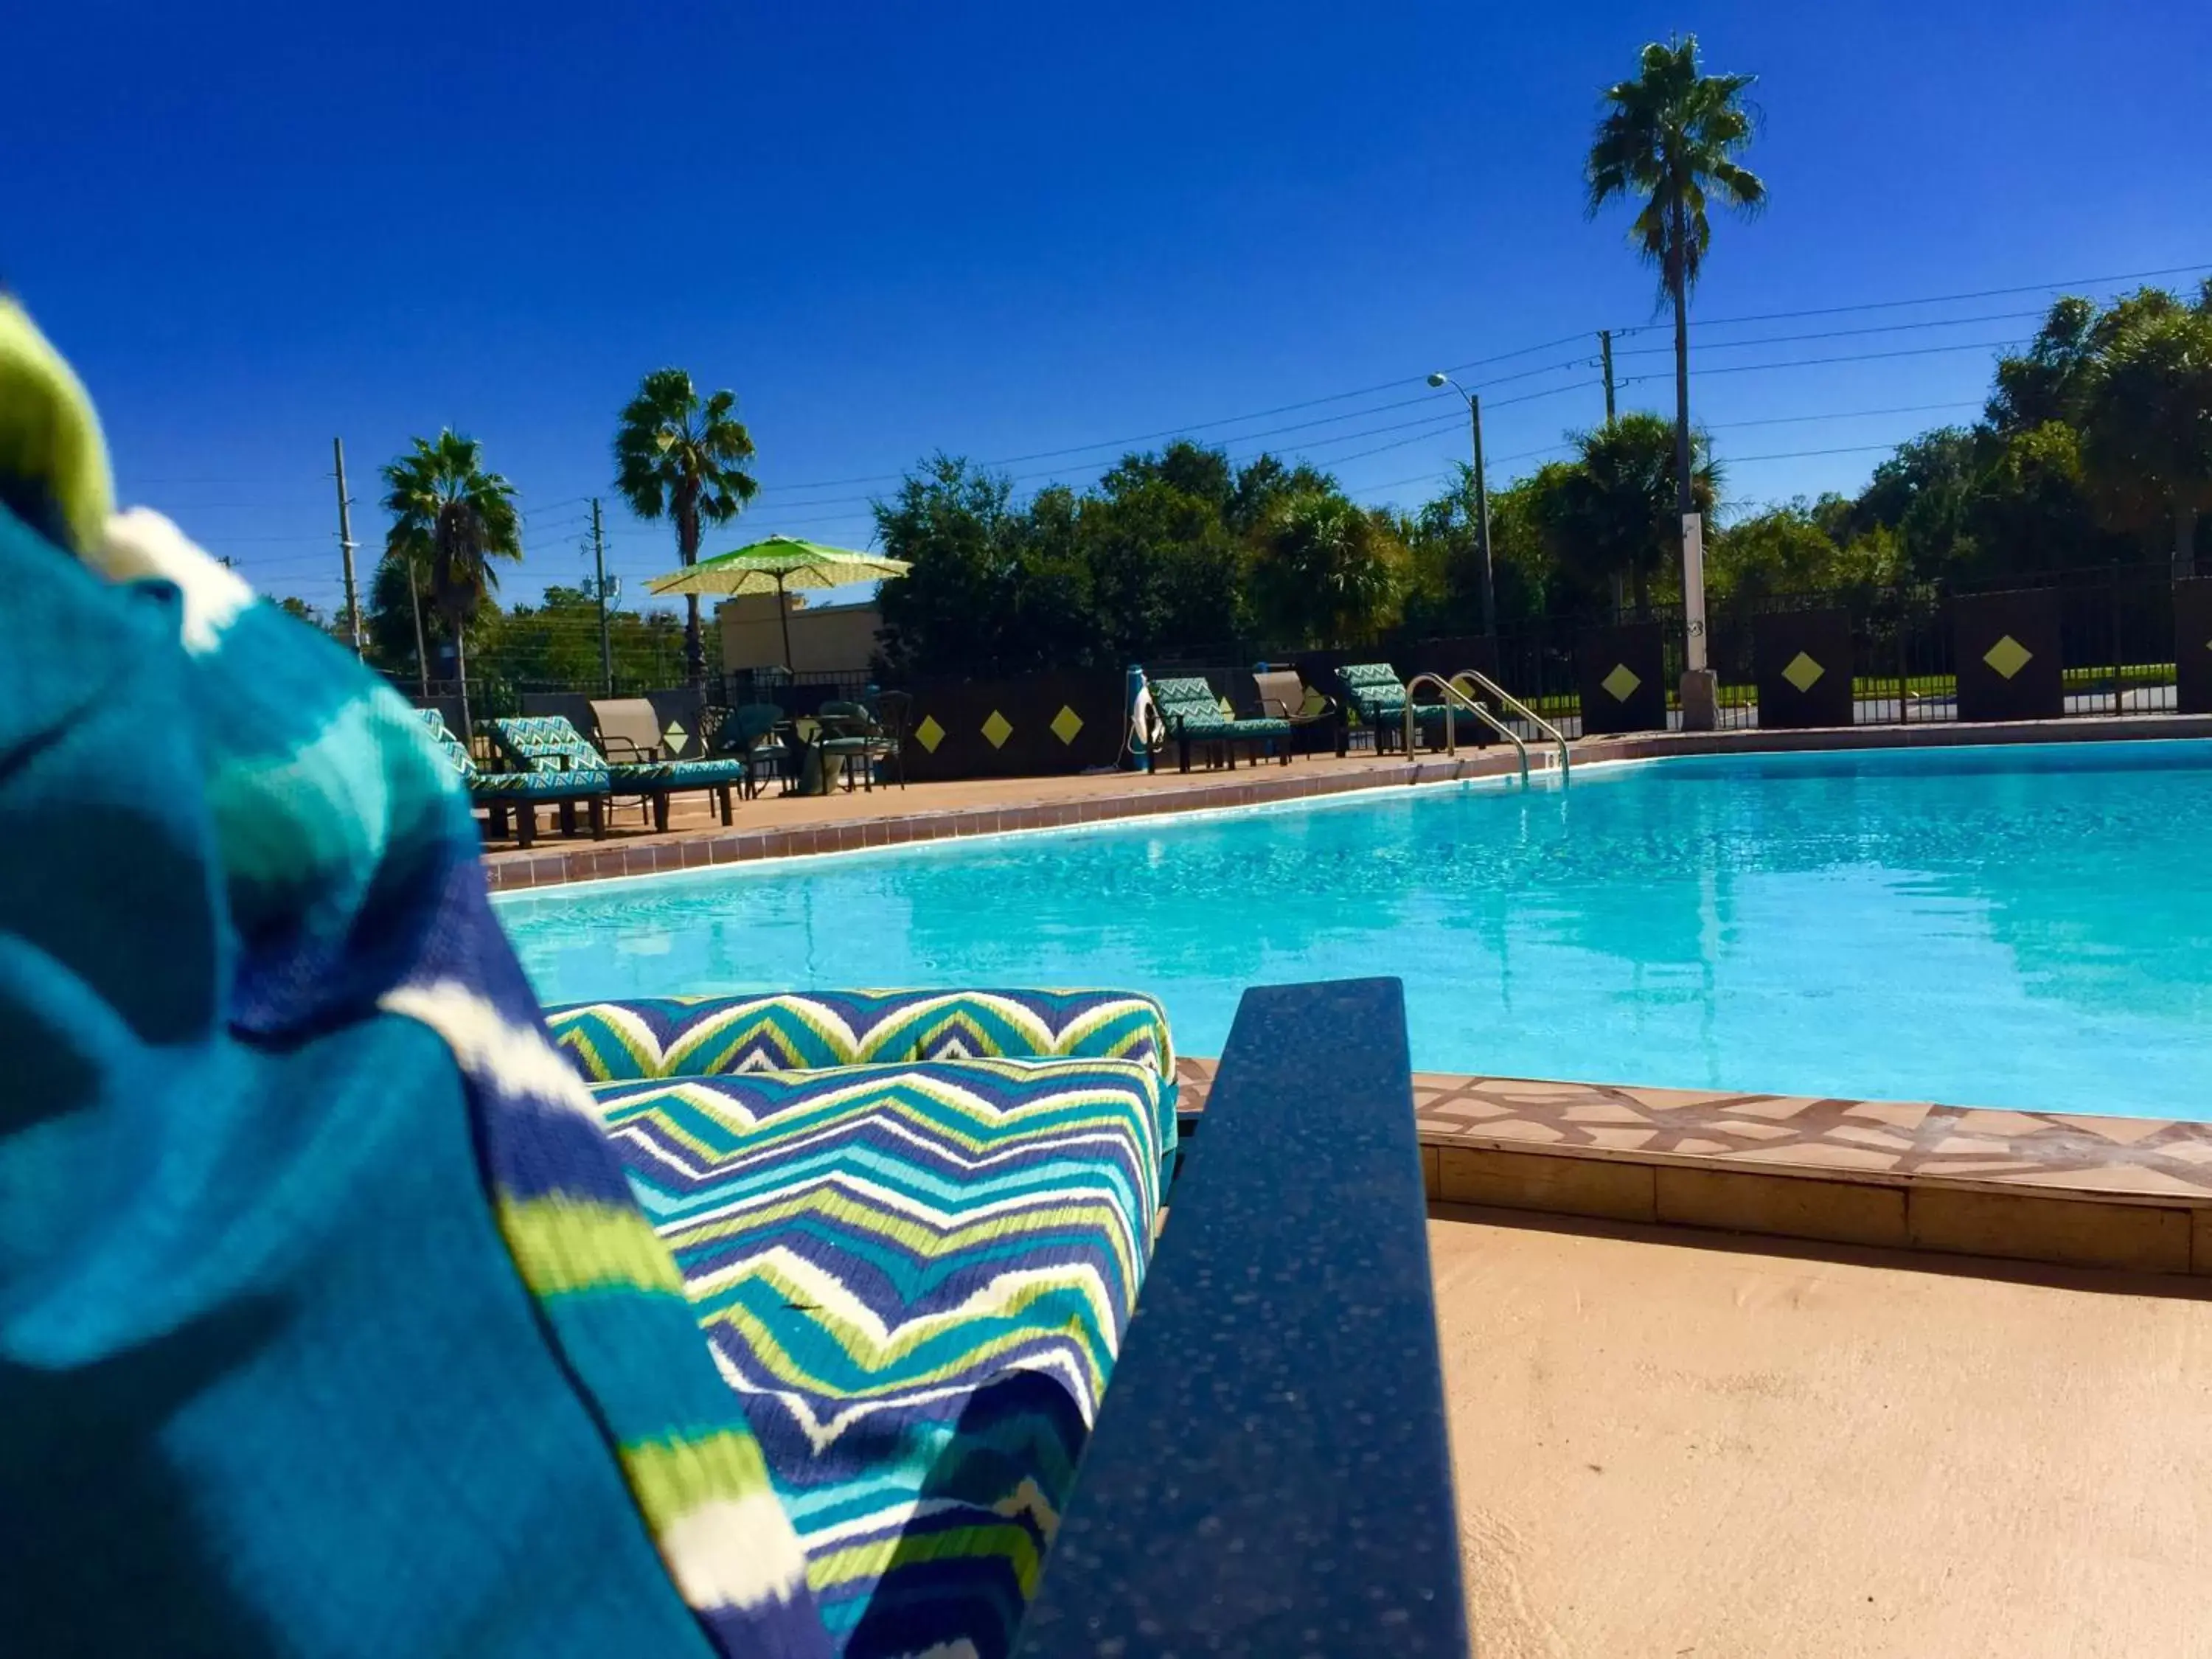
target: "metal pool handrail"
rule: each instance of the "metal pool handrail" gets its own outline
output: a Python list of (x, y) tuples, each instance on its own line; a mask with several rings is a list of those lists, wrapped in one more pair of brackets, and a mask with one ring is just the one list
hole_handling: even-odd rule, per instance
[(1570, 763), (1568, 742), (1558, 728), (1508, 692), (1492, 679), (1478, 670), (1463, 669), (1452, 677), (1452, 680), (1468, 679), (1497, 699), (1511, 713), (1531, 725), (1558, 746), (1559, 771), (1563, 782), (1567, 779)]
[(1432, 672), (1418, 674), (1407, 686), (1407, 698), (1404, 714), (1406, 752), (1409, 758), (1414, 754), (1414, 714), (1413, 693), (1424, 684), (1434, 686), (1445, 695), (1447, 753), (1455, 753), (1455, 706), (1473, 714), (1491, 728), (1513, 744), (1518, 754), (1522, 780), (1525, 787), (1530, 780), (1526, 742), (1517, 733), (1492, 714), (1488, 709), (1461, 691), (1456, 686)]

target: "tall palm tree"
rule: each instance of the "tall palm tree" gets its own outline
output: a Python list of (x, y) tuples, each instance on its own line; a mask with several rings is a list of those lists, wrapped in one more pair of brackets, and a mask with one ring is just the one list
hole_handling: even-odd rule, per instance
[(483, 471), (482, 445), (446, 428), (434, 440), (413, 439), (411, 448), (380, 469), (386, 492), (383, 504), (392, 520), (386, 535), (386, 560), (428, 575), (431, 600), (454, 644), (464, 726), (469, 723), (465, 637), (467, 627), (497, 583), (491, 559), (520, 560), (522, 554), (514, 488), (501, 475)]
[[(724, 524), (735, 517), (758, 492), (758, 482), (744, 468), (756, 451), (745, 425), (735, 417), (736, 395), (723, 389), (702, 400), (687, 371), (669, 367), (647, 374), (621, 416), (614, 443), (617, 489), (639, 518), (673, 520), (682, 565), (689, 567), (697, 560), (702, 523)], [(704, 655), (697, 595), (687, 595), (686, 660), (691, 685), (703, 681)]]
[(1676, 401), (1674, 481), (1679, 514), (1685, 519), (1694, 510), (1688, 384), (1687, 300), (1710, 244), (1709, 197), (1749, 216), (1767, 201), (1766, 186), (1735, 159), (1750, 144), (1755, 119), (1743, 96), (1754, 76), (1701, 74), (1695, 35), (1644, 46), (1638, 78), (1613, 84), (1602, 94), (1606, 107), (1586, 161), (1587, 210), (1592, 216), (1617, 198), (1638, 204), (1630, 235), (1644, 258), (1659, 268), (1663, 294), (1674, 309)]

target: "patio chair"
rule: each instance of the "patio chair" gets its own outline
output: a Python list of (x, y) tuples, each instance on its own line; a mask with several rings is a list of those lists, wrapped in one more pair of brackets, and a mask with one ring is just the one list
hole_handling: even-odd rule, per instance
[(904, 774), (904, 746), (912, 720), (913, 695), (896, 690), (880, 692), (876, 698), (876, 716), (887, 747), (886, 757), (895, 768), (900, 788), (907, 787)]
[(561, 811), (564, 832), (573, 832), (574, 805), (580, 800), (586, 809), (592, 839), (603, 837), (610, 785), (605, 771), (581, 767), (525, 771), (489, 772), (478, 767), (466, 748), (453, 733), (435, 708), (416, 710), (424, 727), (464, 781), (473, 805), (487, 808), (489, 832), (496, 839), (507, 835), (507, 815), (514, 814), (515, 840), (524, 848), (534, 844), (536, 808), (539, 804), (556, 805)]
[(1188, 772), (1192, 743), (1207, 744), (1234, 769), (1236, 750), (1241, 746), (1249, 753), (1255, 765), (1261, 747), (1273, 747), (1284, 765), (1290, 764), (1291, 722), (1282, 717), (1238, 718), (1225, 713), (1208, 681), (1194, 677), (1148, 680), (1153, 702), (1170, 734), (1177, 743), (1181, 771)]
[(723, 824), (732, 822), (731, 785), (743, 783), (744, 774), (741, 765), (706, 757), (678, 758), (651, 701), (643, 698), (592, 700), (590, 704), (602, 750), (627, 778), (635, 781), (665, 779), (665, 787), (650, 794), (656, 829), (667, 830), (669, 794), (695, 789), (710, 793)]
[(638, 797), (648, 805), (655, 829), (668, 828), (667, 799), (671, 793), (692, 789), (714, 790), (725, 823), (730, 821), (728, 784), (742, 777), (742, 770), (726, 762), (658, 759), (614, 763), (582, 736), (567, 718), (555, 714), (497, 718), (488, 722), (495, 746), (516, 770), (537, 771), (596, 767), (605, 773), (612, 794)]
[(743, 789), (747, 798), (757, 798), (763, 775), (789, 783), (788, 750), (781, 736), (786, 722), (782, 708), (772, 703), (750, 703), (729, 710), (706, 710), (702, 728), (708, 735), (708, 752), (713, 757), (739, 762), (744, 766)]
[[(816, 746), (822, 757), (842, 761), (847, 793), (852, 792), (856, 768), (864, 787), (872, 793), (875, 770), (879, 763), (896, 756), (897, 745), (864, 704), (848, 700), (824, 702), (818, 715), (822, 726)], [(901, 787), (904, 787), (902, 766)]]
[(1293, 668), (1255, 670), (1253, 675), (1259, 712), (1261, 716), (1286, 719), (1294, 732), (1334, 723), (1337, 730), (1336, 750), (1340, 755), (1344, 750), (1341, 709), (1337, 701), (1316, 689), (1309, 688)]

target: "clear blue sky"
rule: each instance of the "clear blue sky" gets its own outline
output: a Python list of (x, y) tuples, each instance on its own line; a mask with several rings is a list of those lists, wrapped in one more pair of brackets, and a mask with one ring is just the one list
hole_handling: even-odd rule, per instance
[[(740, 528), (866, 543), (868, 495), (933, 449), (992, 460), (1089, 447), (1007, 470), (1085, 482), (1132, 436), (1187, 427), (1232, 449), (1303, 451), (1366, 501), (1419, 501), (1463, 452), (1464, 427), (1420, 385), (1424, 372), (1569, 338), (1467, 374), (1485, 391), (1495, 481), (1601, 414), (1592, 331), (1660, 322), (1619, 214), (1584, 220), (1578, 173), (1601, 84), (1629, 73), (1644, 39), (1695, 28), (1712, 67), (1756, 71), (1766, 126), (1750, 160), (1773, 191), (1764, 219), (1718, 225), (1694, 343), (1699, 368), (1838, 356), (1861, 361), (1699, 376), (1693, 391), (1739, 504), (1859, 483), (1887, 441), (1972, 411), (1987, 386), (1989, 352), (1921, 349), (2024, 339), (2045, 293), (1764, 323), (1726, 319), (2212, 263), (2212, 10), (2199, 1), (1483, 8), (1468, 4), (763, 5), (161, 8), (88, 3), (13, 12), (0, 128), (9, 189), (0, 270), (81, 369), (104, 411), (125, 499), (159, 506), (266, 589), (331, 605), (337, 588), (330, 438), (345, 438), (361, 541), (380, 544), (374, 466), (447, 422), (477, 437), (523, 491), (529, 556), (509, 594), (584, 574), (582, 497), (608, 494), (611, 420), (642, 371), (671, 362), (738, 392), (767, 489)], [(609, 506), (612, 568), (635, 584), (674, 562), (672, 537)], [(1665, 333), (1621, 338), (1627, 405), (1667, 406)], [(1748, 347), (1723, 343), (1948, 319), (1944, 325)], [(1242, 422), (1224, 418), (1378, 386), (1370, 394)]]

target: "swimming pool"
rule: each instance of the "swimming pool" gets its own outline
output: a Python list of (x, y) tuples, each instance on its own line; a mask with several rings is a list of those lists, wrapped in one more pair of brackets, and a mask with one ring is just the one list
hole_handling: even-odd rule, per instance
[(1119, 823), (505, 896), (496, 902), (528, 972), (545, 1000), (803, 986), (1091, 984), (1144, 988), (1163, 997), (1184, 1052), (1218, 1053), (1243, 988), (1258, 982), (1392, 973), (1406, 980), (1413, 1063), (1425, 1070), (2197, 1118), (2212, 1114), (2212, 742), (2155, 742), (1687, 758), (1577, 770), (1569, 788), (1432, 787), (1232, 815)]

